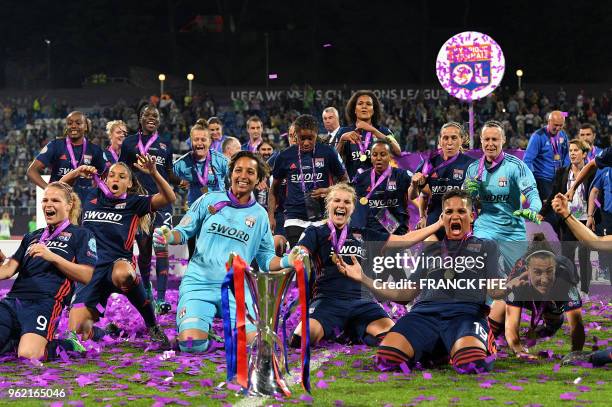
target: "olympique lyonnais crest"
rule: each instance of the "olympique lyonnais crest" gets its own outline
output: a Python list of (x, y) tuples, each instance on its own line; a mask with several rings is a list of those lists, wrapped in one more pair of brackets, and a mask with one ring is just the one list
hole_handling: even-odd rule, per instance
[(493, 92), (500, 83), (503, 77), (505, 69), (505, 59), (500, 46), (488, 35), (477, 32), (463, 32), (452, 37), (443, 45), (438, 54), (436, 65), (437, 76), (442, 86), (449, 94), (462, 100), (469, 101), (478, 100)]
[(464, 174), (464, 170), (460, 169), (454, 169), (453, 172), (453, 179), (459, 181), (463, 179)]
[(499, 177), (498, 182), (499, 187), (506, 187), (508, 183), (507, 178), (505, 177)]
[(447, 49), (451, 73), (451, 80), (455, 86), (471, 90), (490, 83), (491, 77), (491, 44), (475, 44), (466, 46), (452, 46)]
[(256, 221), (256, 218), (252, 216), (247, 216), (245, 219), (245, 224), (250, 228), (251, 228), (255, 225)]

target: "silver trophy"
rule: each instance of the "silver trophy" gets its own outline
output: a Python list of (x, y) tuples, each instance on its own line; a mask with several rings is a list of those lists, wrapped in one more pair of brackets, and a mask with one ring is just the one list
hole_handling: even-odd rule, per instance
[(256, 273), (250, 270), (247, 274), (247, 282), (254, 300), (255, 316), (255, 324), (257, 328), (254, 350), (251, 354), (249, 366), (249, 383), (248, 394), (254, 396), (272, 396), (277, 394), (289, 396), (291, 394), (285, 381), (282, 376), (282, 370), (285, 364), (283, 350), (283, 344), (277, 333), (280, 317), (280, 310), (287, 291), (295, 273), (293, 269), (284, 269), (278, 272)]

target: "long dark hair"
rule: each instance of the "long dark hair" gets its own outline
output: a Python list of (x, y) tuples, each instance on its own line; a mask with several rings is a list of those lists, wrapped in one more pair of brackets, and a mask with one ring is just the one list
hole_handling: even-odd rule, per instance
[[(112, 167), (118, 166), (122, 166), (127, 172), (130, 178), (132, 185), (127, 191), (128, 194), (133, 195), (148, 195), (148, 193), (144, 187), (140, 183), (137, 177), (135, 177), (133, 172), (128, 165), (123, 162), (116, 162), (109, 167), (109, 173)], [(141, 232), (148, 234), (151, 226), (151, 215), (147, 214), (139, 219), (139, 228)]]
[(372, 126), (377, 126), (381, 117), (381, 106), (379, 100), (373, 92), (369, 90), (359, 90), (352, 95), (347, 103), (345, 110), (345, 117), (348, 123), (352, 124), (356, 123), (357, 119), (355, 111), (358, 98), (361, 96), (368, 96), (372, 99), (373, 103), (373, 114), (371, 120)]

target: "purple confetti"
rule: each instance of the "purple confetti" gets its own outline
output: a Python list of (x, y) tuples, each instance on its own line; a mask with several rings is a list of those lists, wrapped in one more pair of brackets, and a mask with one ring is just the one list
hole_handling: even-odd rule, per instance
[(313, 399), (310, 395), (304, 394), (302, 395), (301, 395), (299, 399), (304, 402), (309, 403), (310, 403), (314, 400)]
[(431, 380), (432, 378), (432, 374), (428, 372), (423, 372), (422, 375), (423, 379), (427, 380)]
[(319, 380), (316, 385), (317, 388), (322, 389), (328, 389), (329, 386), (328, 385), (324, 380)]
[(403, 374), (405, 375), (409, 375), (411, 372), (410, 368), (408, 366), (405, 362), (403, 362), (400, 364), (400, 368)]
[(564, 393), (560, 394), (560, 399), (563, 400), (575, 400), (577, 395), (576, 393), (568, 392), (566, 393)]

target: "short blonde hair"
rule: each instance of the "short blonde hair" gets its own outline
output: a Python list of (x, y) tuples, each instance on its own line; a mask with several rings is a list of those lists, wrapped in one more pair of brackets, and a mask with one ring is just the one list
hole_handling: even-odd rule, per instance
[[(356, 192), (354, 188), (345, 182), (340, 183), (332, 185), (334, 186), (329, 187), (328, 192), (325, 198), (325, 208), (326, 212), (328, 212), (328, 207), (335, 192), (345, 192), (350, 193), (353, 205), (355, 209), (357, 199)], [(350, 224), (350, 216), (348, 220)], [(329, 218), (329, 213), (326, 214)]]
[(106, 131), (109, 138), (112, 132), (117, 126), (121, 126), (121, 125), (127, 128), (127, 126), (125, 122), (121, 120), (115, 120), (107, 122), (106, 127)]

